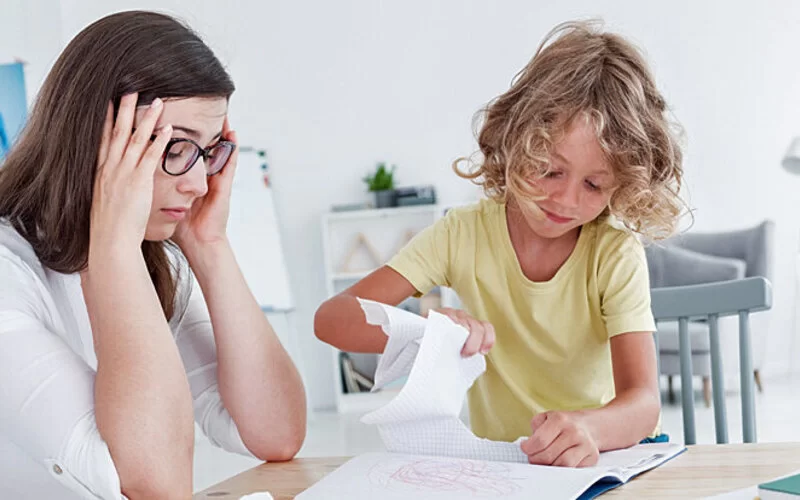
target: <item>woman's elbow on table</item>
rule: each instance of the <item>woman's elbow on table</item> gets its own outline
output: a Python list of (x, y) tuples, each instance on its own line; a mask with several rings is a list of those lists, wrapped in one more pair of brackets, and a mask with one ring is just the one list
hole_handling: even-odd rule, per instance
[(293, 459), (302, 446), (306, 435), (306, 430), (305, 419), (301, 422), (291, 423), (287, 424), (281, 432), (268, 434), (259, 439), (255, 439), (245, 440), (245, 444), (255, 457), (266, 462), (287, 461)]
[(252, 447), (251, 451), (257, 458), (266, 462), (274, 462), (287, 461), (293, 459), (302, 446), (306, 432), (304, 432), (298, 436), (289, 437)]

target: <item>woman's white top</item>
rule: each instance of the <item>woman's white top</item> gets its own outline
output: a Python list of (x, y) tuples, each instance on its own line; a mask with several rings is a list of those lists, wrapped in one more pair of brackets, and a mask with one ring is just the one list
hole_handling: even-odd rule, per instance
[[(107, 446), (97, 429), (94, 410), (94, 384), (97, 366), (90, 323), (78, 274), (65, 275), (43, 267), (29, 244), (7, 223), (0, 221), (0, 499), (122, 499), (119, 479)], [(185, 367), (192, 393), (195, 420), (212, 443), (226, 450), (250, 456), (228, 411), (224, 408), (218, 389), (216, 370), (216, 348), (208, 311), (201, 294), (185, 268), (178, 289), (175, 315), (169, 323)]]

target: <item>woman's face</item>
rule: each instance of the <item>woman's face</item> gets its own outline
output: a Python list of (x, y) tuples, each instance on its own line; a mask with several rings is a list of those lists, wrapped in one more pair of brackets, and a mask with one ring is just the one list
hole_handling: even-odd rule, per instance
[[(208, 191), (206, 166), (204, 159), (201, 155), (194, 164), (186, 173), (176, 176), (171, 175), (164, 171), (161, 164), (155, 169), (152, 206), (145, 233), (145, 241), (161, 241), (171, 238), (179, 222), (185, 218), (195, 199), (204, 196)], [(227, 98), (219, 98), (192, 98), (165, 100), (163, 110), (156, 126), (156, 130), (171, 124), (173, 128), (172, 138), (189, 138), (205, 149), (216, 144), (220, 140), (228, 106)], [(135, 125), (142, 119), (147, 107), (142, 105), (136, 112)], [(193, 147), (187, 143), (180, 143), (184, 146)]]

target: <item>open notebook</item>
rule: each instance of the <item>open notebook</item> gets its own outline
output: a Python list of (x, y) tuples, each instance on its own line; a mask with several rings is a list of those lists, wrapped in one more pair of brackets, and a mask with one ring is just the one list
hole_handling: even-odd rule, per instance
[(399, 394), (383, 407), (362, 417), (362, 422), (376, 425), (389, 453), (370, 453), (354, 458), (297, 498), (309, 500), (328, 498), (408, 498), (411, 494), (417, 499), (493, 498), (590, 498), (626, 482), (636, 475), (661, 464), (685, 450), (684, 446), (671, 444), (649, 444), (601, 454), (597, 467), (578, 469), (529, 465), (519, 446), (520, 439), (514, 442), (493, 441), (477, 437), (458, 417), (467, 391), (477, 377), (485, 371), (485, 359), (480, 355), (464, 358), (459, 354), (468, 332), (442, 315), (432, 311), (427, 319), (384, 304), (360, 300), (368, 323), (380, 325), (390, 339), (377, 367), (374, 391), (402, 377), (408, 377)]
[(295, 498), (302, 500), (327, 500), (333, 498), (399, 500), (412, 498), (416, 500), (448, 500), (500, 498), (509, 500), (538, 498), (553, 499), (590, 499), (624, 483), (640, 473), (658, 466), (685, 450), (682, 446), (671, 444), (649, 444), (618, 451), (603, 453), (596, 467), (577, 469), (504, 462), (394, 453), (366, 453), (350, 460)]

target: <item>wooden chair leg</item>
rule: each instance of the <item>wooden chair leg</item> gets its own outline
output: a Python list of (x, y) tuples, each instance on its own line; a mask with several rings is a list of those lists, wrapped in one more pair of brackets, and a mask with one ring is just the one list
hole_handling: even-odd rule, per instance
[(671, 404), (675, 403), (675, 396), (673, 384), (673, 376), (669, 374), (668, 379), (668, 402)]
[(754, 371), (754, 377), (758, 392), (761, 393), (763, 392), (763, 387), (761, 379), (759, 370), (757, 369), (755, 370)]
[(707, 376), (702, 377), (703, 393), (703, 397), (707, 408), (711, 406), (711, 379)]

